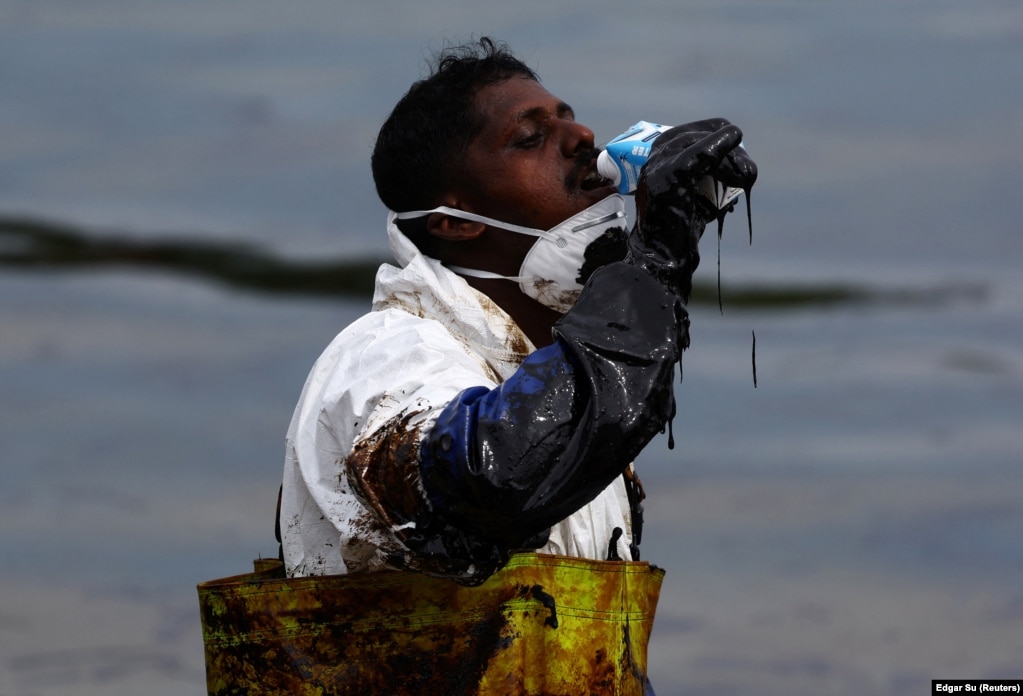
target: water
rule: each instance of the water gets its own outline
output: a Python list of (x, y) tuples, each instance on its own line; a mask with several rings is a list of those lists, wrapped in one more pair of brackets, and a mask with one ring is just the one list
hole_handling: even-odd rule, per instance
[[(254, 249), (277, 265), (373, 260), (387, 253), (368, 170), (370, 143), (388, 110), (443, 39), (490, 33), (508, 41), (598, 135), (607, 139), (637, 120), (680, 121), (721, 114), (740, 124), (763, 174), (753, 193), (754, 241), (749, 247), (741, 218), (728, 219), (721, 251), (725, 290), (807, 291), (791, 305), (709, 301), (696, 307), (672, 449), (656, 439), (640, 461), (648, 498), (644, 556), (669, 569), (651, 651), (651, 672), (660, 694), (890, 694), (927, 691), (929, 679), (1023, 676), (1023, 475), (1023, 285), (1020, 236), (1023, 100), (1011, 77), (1023, 73), (1023, 10), (1015, 2), (703, 2), (434, 4), (297, 2), (0, 2), (0, 215), (67, 225), (87, 240)], [(203, 670), (194, 584), (244, 570), (254, 556), (274, 554), (272, 510), (283, 456), (283, 433), (308, 368), (333, 335), (366, 307), (361, 297), (274, 293), (194, 265), (156, 266), (152, 262), (55, 268), (0, 267), (0, 695), (203, 693)], [(708, 243), (697, 279), (713, 288), (715, 249)], [(24, 239), (0, 235), (0, 255), (25, 251)], [(755, 330), (758, 386), (753, 388), (751, 347)]]

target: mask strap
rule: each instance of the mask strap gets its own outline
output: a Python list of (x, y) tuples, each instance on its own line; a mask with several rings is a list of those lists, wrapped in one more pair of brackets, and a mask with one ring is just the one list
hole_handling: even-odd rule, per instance
[[(461, 219), (465, 219), (532, 236), (542, 237), (555, 242), (557, 237), (543, 230), (516, 225), (500, 221), (484, 216), (443, 206), (432, 209), (401, 212), (393, 213), (395, 218), (400, 220), (424, 217), (433, 213), (444, 213)], [(590, 227), (610, 222), (615, 219), (625, 217), (625, 211), (618, 210), (603, 216), (571, 227), (573, 233), (581, 231)]]
[(446, 268), (461, 275), (469, 276), (484, 279), (503, 279), (519, 283), (528, 282), (531, 278), (524, 276), (506, 276), (496, 273), (488, 271), (468, 268), (449, 264), (444, 264)]
[(531, 236), (544, 238), (554, 242), (558, 238), (543, 230), (516, 225), (500, 221), (484, 216), (444, 206), (440, 206), (433, 209), (402, 212), (395, 213), (395, 217), (400, 220), (424, 217), (432, 213), (444, 213), (457, 218), (478, 222), (499, 228)]

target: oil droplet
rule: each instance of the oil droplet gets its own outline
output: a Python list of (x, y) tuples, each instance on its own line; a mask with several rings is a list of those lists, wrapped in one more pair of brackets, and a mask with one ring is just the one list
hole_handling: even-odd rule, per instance
[(757, 377), (756, 354), (756, 339), (755, 330), (752, 333), (752, 368), (753, 384), (754, 388), (757, 388)]
[(749, 236), (749, 244), (752, 245), (752, 221), (750, 197), (751, 193), (751, 186), (744, 189), (746, 201), (747, 218), (748, 222)]

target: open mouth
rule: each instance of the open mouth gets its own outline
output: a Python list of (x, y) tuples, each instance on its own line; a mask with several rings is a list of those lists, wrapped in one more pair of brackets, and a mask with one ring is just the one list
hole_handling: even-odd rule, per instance
[(613, 182), (600, 174), (597, 167), (597, 157), (600, 151), (599, 149), (578, 152), (572, 167), (565, 180), (566, 187), (569, 191), (589, 194), (599, 192), (603, 195), (607, 195), (614, 186)]
[(582, 191), (591, 191), (612, 185), (612, 182), (598, 173), (596, 166), (596, 160), (594, 159), (581, 180), (579, 186)]
[(590, 191), (607, 186), (611, 184), (610, 180), (603, 177), (594, 171), (586, 175), (583, 179), (580, 186), (581, 190), (586, 191)]

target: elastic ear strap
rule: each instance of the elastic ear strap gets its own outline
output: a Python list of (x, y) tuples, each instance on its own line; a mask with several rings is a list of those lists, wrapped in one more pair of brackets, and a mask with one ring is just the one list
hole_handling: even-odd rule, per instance
[(459, 274), (484, 279), (502, 279), (520, 283), (525, 282), (532, 279), (525, 276), (506, 276), (496, 273), (484, 270), (472, 269), (454, 265), (445, 264), (446, 268)]
[(433, 209), (402, 212), (395, 213), (396, 219), (412, 219), (426, 216), (432, 213), (444, 213), (453, 217), (482, 223), (499, 228), (531, 236), (548, 238), (553, 241), (554, 237), (542, 230), (512, 224), (500, 221), (484, 216), (444, 206), (440, 206)]

